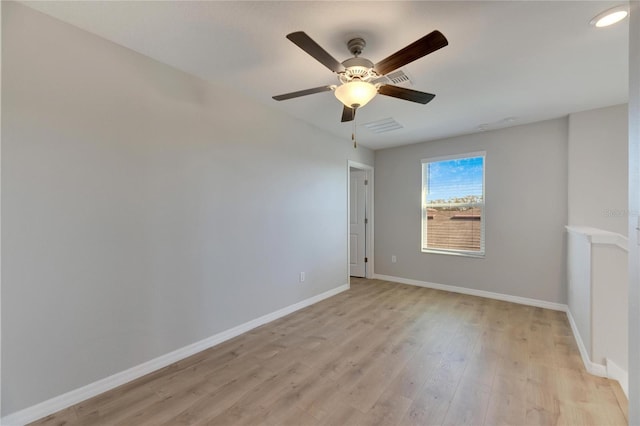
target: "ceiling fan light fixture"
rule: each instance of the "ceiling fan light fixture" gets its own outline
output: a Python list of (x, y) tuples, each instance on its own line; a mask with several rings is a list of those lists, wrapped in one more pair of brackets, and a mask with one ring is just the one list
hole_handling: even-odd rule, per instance
[(362, 81), (352, 81), (343, 84), (337, 87), (334, 92), (336, 98), (346, 106), (350, 108), (360, 108), (367, 104), (370, 100), (374, 98), (377, 93), (377, 86), (371, 83)]
[(628, 14), (628, 10), (626, 6), (622, 5), (604, 11), (597, 15), (590, 21), (590, 25), (600, 28), (609, 26), (619, 22), (625, 18), (626, 18)]

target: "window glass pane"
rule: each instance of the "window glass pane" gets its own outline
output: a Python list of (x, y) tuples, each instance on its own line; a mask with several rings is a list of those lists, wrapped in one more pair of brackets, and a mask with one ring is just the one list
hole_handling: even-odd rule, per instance
[(481, 251), (482, 221), (482, 206), (474, 207), (439, 207), (427, 209), (427, 226), (423, 228), (425, 232), (424, 241), (427, 243), (425, 248), (432, 249), (457, 250), (468, 251)]
[(440, 203), (463, 202), (475, 202), (482, 200), (483, 192), (483, 169), (484, 157), (474, 157), (472, 158), (466, 158), (426, 163), (427, 171), (425, 175), (427, 187), (427, 198), (426, 200), (428, 204)]
[(477, 156), (438, 161), (423, 161), (423, 209), (422, 232), (423, 250), (435, 250), (484, 254), (484, 155)]

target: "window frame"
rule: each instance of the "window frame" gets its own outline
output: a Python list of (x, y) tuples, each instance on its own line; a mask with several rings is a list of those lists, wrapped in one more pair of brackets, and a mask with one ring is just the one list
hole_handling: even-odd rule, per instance
[[(486, 215), (486, 151), (471, 152), (451, 155), (432, 157), (421, 159), (421, 237), (420, 239), (421, 243), (420, 250), (422, 253), (437, 254), (478, 258), (484, 258), (486, 254), (486, 242), (485, 237)], [(425, 174), (425, 164), (470, 158), (476, 158), (483, 157), (482, 180), (482, 205), (480, 245), (480, 250), (476, 251), (453, 249), (435, 249), (425, 248), (425, 235), (428, 231), (427, 224), (425, 220), (428, 222), (427, 214), (428, 208), (426, 200), (427, 196)], [(455, 206), (472, 206), (480, 204), (466, 204), (460, 203)]]

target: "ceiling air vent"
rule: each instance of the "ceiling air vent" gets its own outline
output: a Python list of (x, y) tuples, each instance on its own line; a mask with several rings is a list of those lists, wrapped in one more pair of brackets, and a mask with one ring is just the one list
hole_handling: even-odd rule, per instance
[(395, 85), (408, 88), (413, 86), (413, 82), (408, 74), (407, 74), (402, 70), (397, 70), (374, 80), (376, 83), (385, 84)]
[(391, 117), (383, 119), (363, 124), (363, 126), (373, 133), (383, 133), (403, 128), (403, 126), (392, 118)]
[(393, 72), (386, 75), (387, 78), (394, 84), (401, 84), (405, 83), (409, 85), (412, 85), (412, 83), (408, 76), (401, 70), (398, 70)]

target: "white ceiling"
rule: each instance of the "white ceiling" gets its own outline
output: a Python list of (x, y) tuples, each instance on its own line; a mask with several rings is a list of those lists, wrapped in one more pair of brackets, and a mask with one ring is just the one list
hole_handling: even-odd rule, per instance
[[(335, 75), (284, 37), (287, 33), (303, 30), (341, 62), (351, 56), (345, 42), (354, 36), (364, 37), (368, 44), (361, 56), (376, 62), (435, 29), (439, 30), (449, 39), (449, 46), (402, 68), (412, 79), (414, 89), (437, 94), (432, 103), (421, 105), (379, 95), (358, 112), (358, 138), (361, 145), (376, 149), (477, 132), (484, 123), (491, 129), (564, 116), (572, 112), (628, 102), (628, 20), (612, 27), (597, 29), (587, 24), (594, 15), (621, 2), (603, 1), (554, 1), (330, 2), (326, 1), (204, 2), (173, 1), (165, 2), (88, 2), (25, 2), (26, 5), (194, 75), (234, 87), (261, 102), (349, 141), (353, 125), (340, 122), (342, 107), (330, 91), (278, 103), (270, 98), (274, 95), (334, 83)], [(391, 117), (405, 127), (388, 133), (372, 134), (361, 124)]]

